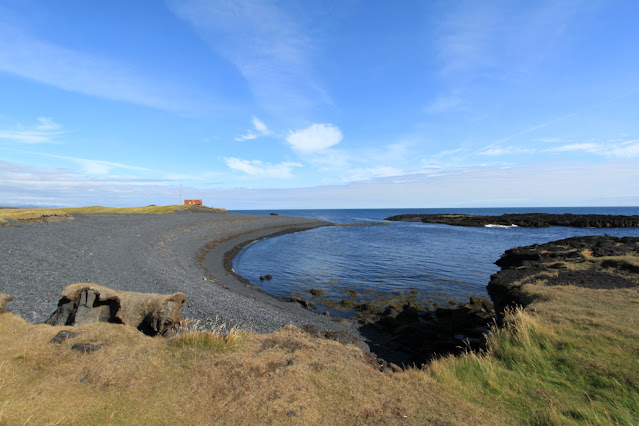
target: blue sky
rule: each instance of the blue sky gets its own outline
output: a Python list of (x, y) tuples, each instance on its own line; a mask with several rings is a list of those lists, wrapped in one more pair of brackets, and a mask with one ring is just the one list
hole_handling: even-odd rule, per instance
[(632, 1), (355, 1), (214, 1), (204, 0), (134, 1), (51, 1), (7, 0), (0, 3), (0, 205), (41, 205), (45, 206), (177, 204), (181, 184), (183, 198), (202, 198), (207, 205), (230, 209), (639, 205), (639, 3)]

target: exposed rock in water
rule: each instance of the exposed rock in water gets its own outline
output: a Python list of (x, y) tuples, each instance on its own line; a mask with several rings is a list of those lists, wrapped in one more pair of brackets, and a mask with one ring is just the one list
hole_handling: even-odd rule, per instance
[(456, 214), (410, 214), (393, 216), (385, 219), (391, 221), (401, 221), (431, 223), (435, 223), (459, 226), (482, 227), (491, 225), (509, 227), (513, 226), (535, 228), (558, 226), (588, 228), (616, 228), (639, 227), (639, 215), (628, 216), (622, 215), (568, 214), (526, 213), (522, 214), (506, 214), (499, 216), (491, 216)]
[(2, 293), (0, 293), (0, 314), (5, 313), (6, 307), (7, 304), (13, 300), (13, 297)]
[(589, 236), (591, 237), (575, 237), (539, 245), (534, 245), (507, 250), (496, 263), (502, 270), (492, 275), (487, 289), (498, 313), (502, 313), (507, 306), (521, 305), (525, 306), (531, 302), (521, 292), (522, 285), (530, 283), (548, 285), (571, 285), (596, 289), (626, 288), (639, 286), (639, 238), (633, 237)]
[(309, 292), (312, 296), (316, 297), (320, 297), (324, 295), (326, 292), (325, 290), (319, 289), (310, 289)]
[(81, 283), (67, 286), (63, 289), (57, 309), (45, 323), (51, 325), (79, 325), (97, 322), (119, 323), (133, 326), (144, 333), (151, 336), (167, 333), (176, 327), (184, 318), (181, 310), (186, 300), (186, 296), (181, 293), (175, 293), (171, 295), (164, 295), (121, 291), (117, 291), (95, 284)]

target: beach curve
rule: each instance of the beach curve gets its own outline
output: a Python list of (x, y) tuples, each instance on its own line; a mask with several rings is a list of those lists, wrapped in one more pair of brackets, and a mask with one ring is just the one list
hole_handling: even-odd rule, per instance
[(357, 336), (356, 325), (333, 321), (328, 317), (311, 312), (295, 303), (283, 301), (249, 287), (243, 279), (229, 270), (233, 251), (250, 242), (278, 234), (326, 226), (331, 223), (310, 219), (280, 216), (250, 215), (227, 212), (184, 212), (173, 214), (77, 214), (72, 221), (38, 224), (11, 224), (0, 229), (0, 250), (6, 254), (0, 261), (0, 268), (4, 271), (0, 279), (0, 290), (15, 297), (10, 307), (13, 312), (34, 323), (44, 321), (56, 308), (61, 289), (70, 283), (93, 282), (118, 290), (163, 293), (184, 292), (188, 299), (183, 311), (187, 318), (204, 321), (212, 320), (262, 333), (272, 332), (288, 324), (299, 326), (313, 325), (322, 330), (345, 331)]

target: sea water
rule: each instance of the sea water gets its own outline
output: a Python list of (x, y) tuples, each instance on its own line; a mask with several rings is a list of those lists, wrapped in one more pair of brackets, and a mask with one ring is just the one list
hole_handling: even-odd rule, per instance
[[(287, 300), (294, 295), (316, 302), (317, 311), (328, 310), (331, 314), (345, 316), (353, 315), (324, 307), (321, 301), (351, 299), (363, 303), (384, 295), (402, 297), (409, 295), (419, 303), (439, 305), (467, 301), (471, 295), (486, 296), (486, 287), (491, 275), (499, 270), (494, 263), (506, 249), (515, 247), (542, 243), (570, 237), (590, 235), (639, 236), (639, 228), (608, 228), (604, 229), (559, 227), (541, 228), (460, 227), (416, 222), (388, 222), (382, 225), (326, 227), (264, 239), (251, 244), (239, 252), (233, 263), (233, 270), (267, 293)], [(506, 213), (556, 213), (634, 215), (639, 214), (639, 207), (600, 207), (596, 208), (516, 208), (472, 209), (390, 209), (237, 211), (252, 214), (276, 214), (318, 219), (341, 224), (362, 224), (380, 222), (387, 217), (400, 214), (435, 214), (448, 213), (482, 215), (500, 215)], [(272, 280), (259, 280), (263, 275), (273, 275)]]

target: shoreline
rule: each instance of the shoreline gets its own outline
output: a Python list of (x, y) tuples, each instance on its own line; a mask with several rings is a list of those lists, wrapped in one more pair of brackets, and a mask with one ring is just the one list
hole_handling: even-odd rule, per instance
[[(276, 237), (282, 235), (300, 232), (327, 226), (336, 226), (328, 222), (320, 223), (302, 227), (297, 225), (272, 228), (266, 228), (256, 231), (251, 231), (230, 236), (221, 240), (213, 241), (201, 249), (198, 259), (201, 268), (207, 272), (213, 277), (228, 282), (230, 285), (223, 287), (230, 290), (235, 291), (246, 288), (282, 302), (294, 304), (294, 303), (270, 294), (252, 284), (244, 277), (236, 273), (233, 269), (233, 261), (236, 255), (245, 247), (252, 243), (263, 239)], [(243, 285), (243, 287), (238, 285), (230, 279), (225, 280), (223, 279), (224, 273), (234, 279)], [(222, 263), (224, 272), (220, 271), (219, 265), (220, 261)], [(274, 229), (280, 229), (275, 232)], [(224, 283), (217, 283), (221, 285)]]
[(0, 290), (14, 297), (10, 310), (31, 323), (43, 323), (56, 309), (61, 289), (72, 283), (95, 283), (115, 290), (167, 294), (182, 292), (188, 296), (183, 310), (185, 317), (200, 321), (224, 323), (229, 327), (246, 328), (259, 333), (270, 333), (290, 324), (300, 327), (311, 325), (323, 330), (344, 331), (359, 337), (355, 324), (335, 321), (331, 318), (310, 311), (293, 302), (286, 302), (249, 287), (224, 266), (230, 262), (233, 249), (243, 244), (280, 233), (294, 232), (332, 224), (318, 220), (281, 216), (252, 215), (226, 212), (195, 212), (156, 215), (150, 214), (73, 214), (74, 220), (44, 223), (13, 223), (0, 228), (0, 249), (6, 254), (0, 260)]

